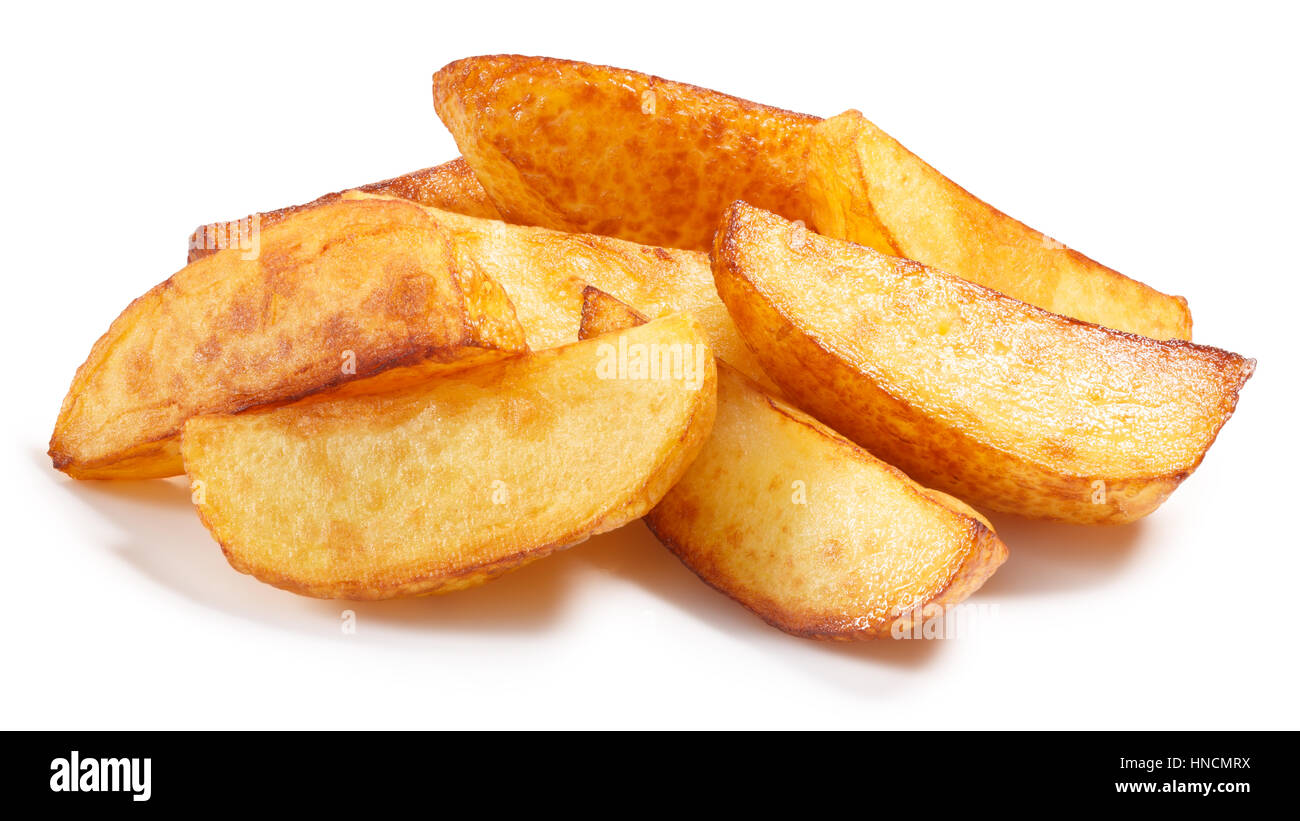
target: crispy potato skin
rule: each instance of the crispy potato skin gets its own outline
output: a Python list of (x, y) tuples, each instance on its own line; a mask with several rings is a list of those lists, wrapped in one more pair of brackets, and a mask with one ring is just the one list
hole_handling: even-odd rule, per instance
[(295, 593), (324, 598), (381, 599), (460, 590), (640, 517), (662, 498), (695, 458), (711, 430), (716, 407), (716, 372), (699, 325), (687, 315), (676, 315), (624, 332), (627, 345), (700, 345), (703, 352), (698, 384), (684, 379), (599, 378), (601, 363), (621, 340), (611, 337), (524, 355), (384, 394), (308, 401), (284, 408), (194, 418), (187, 423), (182, 445), (186, 469), (198, 490), (197, 509), (235, 569)]
[(526, 350), (525, 338), (504, 290), (477, 271), (457, 267), (449, 235), (421, 206), (403, 201), (334, 202), (296, 214), (263, 232), (259, 257), (247, 260), (234, 248), (194, 262), (129, 305), (94, 346), (77, 373), (62, 407), (49, 448), (55, 467), (77, 478), (149, 478), (181, 473), (177, 440), (186, 419), (197, 414), (233, 412), (258, 405), (286, 402), (323, 389), (375, 379), (383, 387)]
[(1157, 339), (1191, 339), (1192, 320), (1185, 299), (1160, 292), (1092, 260), (986, 204), (935, 170), (861, 115), (852, 110), (817, 124), (812, 131), (808, 179), (808, 194), (817, 231), (826, 236), (854, 241), (889, 255), (909, 258), (1058, 314)]
[[(441, 165), (406, 174), (395, 178), (365, 185), (356, 190), (406, 199), (443, 210), (471, 216), (495, 219), (501, 216), (462, 157)], [(197, 228), (189, 240), (188, 263), (209, 255), (230, 245), (229, 238), (247, 230), (237, 220), (212, 223)], [(298, 212), (338, 200), (342, 196), (339, 192), (325, 195), (306, 205), (292, 206), (257, 214), (259, 230), (263, 230)]]
[(632, 71), (551, 58), (500, 55), (467, 58), (449, 64), (432, 77), (435, 108), (505, 220), (567, 231), (610, 235), (645, 244), (707, 251), (720, 215), (733, 199), (742, 198), (794, 219), (812, 218), (803, 184), (810, 130), (818, 118), (773, 108), (704, 89)]
[[(716, 422), (707, 443), (686, 473), (644, 520), (658, 539), (705, 582), (743, 605), (774, 627), (801, 637), (836, 640), (888, 637), (894, 624), (908, 626), (929, 607), (945, 607), (967, 598), (1007, 559), (1007, 549), (984, 519), (958, 500), (924, 488), (809, 416), (762, 392), (756, 384), (720, 360)], [(595, 288), (586, 289), (582, 333), (584, 340), (643, 322), (633, 309)]]
[(1232, 411), (1255, 363), (1235, 354), (1182, 341), (1156, 341), (1055, 315), (953, 276), (846, 242), (825, 238), (739, 202), (726, 215), (712, 256), (719, 293), (762, 365), (796, 403), (913, 478), (986, 509), (1078, 523), (1123, 523), (1154, 510), (1198, 465)]

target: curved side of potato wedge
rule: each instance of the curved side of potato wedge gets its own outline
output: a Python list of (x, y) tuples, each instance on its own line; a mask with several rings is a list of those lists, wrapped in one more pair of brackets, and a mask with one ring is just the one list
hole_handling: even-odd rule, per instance
[[(716, 409), (716, 371), (700, 327), (687, 315), (677, 315), (610, 337), (520, 356), (387, 394), (314, 401), (283, 408), (195, 418), (187, 422), (182, 447), (187, 471), (195, 484), (199, 513), (235, 568), (270, 584), (305, 595), (329, 598), (378, 599), (440, 592), (472, 585), (642, 516), (680, 478), (708, 437)], [(699, 373), (644, 378), (606, 370), (616, 350), (661, 350), (699, 350)]]
[(647, 244), (707, 251), (719, 217), (733, 199), (743, 198), (795, 219), (811, 219), (803, 184), (809, 133), (817, 118), (773, 108), (704, 89), (632, 71), (552, 58), (499, 55), (467, 58), (447, 65), (433, 76), (434, 107), (506, 220), (562, 230), (609, 235)]
[(1157, 339), (1191, 339), (1192, 321), (1185, 299), (1163, 293), (1092, 260), (986, 204), (934, 169), (856, 111), (850, 111), (817, 124), (812, 130), (807, 190), (818, 233), (859, 243), (889, 255), (909, 258), (1058, 314)]
[[(1007, 559), (1007, 549), (984, 518), (957, 499), (924, 488), (809, 416), (762, 392), (756, 384), (720, 360), (716, 421), (708, 442), (688, 470), (644, 520), (658, 539), (706, 582), (781, 630), (806, 638), (858, 639), (888, 636), (897, 621), (900, 628), (969, 596)], [(587, 339), (640, 323), (643, 319), (628, 306), (592, 287), (585, 295), (582, 337)]]
[(1055, 315), (953, 276), (851, 243), (822, 237), (770, 214), (738, 202), (727, 214), (713, 256), (719, 293), (762, 366), (796, 403), (915, 479), (987, 509), (1082, 523), (1119, 523), (1139, 518), (1157, 507), (1197, 466), (1232, 412), (1255, 363), (1229, 352), (1185, 342), (1148, 339)]
[[(526, 350), (524, 335), (503, 288), (474, 270), (457, 267), (449, 236), (423, 207), (405, 201), (334, 202), (298, 213), (262, 233), (260, 254), (252, 260), (231, 248), (191, 264), (129, 305), (96, 344), (75, 377), (62, 407), (49, 448), (55, 467), (77, 478), (152, 478), (182, 472), (176, 442), (186, 418), (200, 414), (238, 411), (253, 406), (291, 401), (313, 392), (394, 370), (408, 380)], [(398, 381), (390, 373), (379, 380), (388, 388)]]
[[(413, 172), (394, 178), (361, 186), (356, 190), (406, 199), (443, 210), (476, 217), (499, 219), (500, 215), (464, 159), (458, 158), (437, 166)], [(196, 229), (189, 238), (187, 263), (227, 248), (247, 247), (252, 244), (253, 219), (251, 215), (241, 220), (224, 221), (207, 224)], [(339, 200), (342, 191), (325, 195), (305, 205), (291, 206), (256, 214), (258, 232), (281, 222), (295, 213)]]
[(1007, 548), (981, 520), (941, 501), (906, 476), (805, 414), (763, 393), (741, 375), (719, 363), (718, 412), (713, 435), (687, 473), (645, 518), (653, 533), (696, 574), (779, 629), (805, 638), (858, 639), (886, 637), (897, 620), (909, 625), (930, 607), (947, 607), (968, 598), (1007, 559)]

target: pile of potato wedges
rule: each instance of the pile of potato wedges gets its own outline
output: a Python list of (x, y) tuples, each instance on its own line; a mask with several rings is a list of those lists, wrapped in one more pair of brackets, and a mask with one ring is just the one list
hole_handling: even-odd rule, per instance
[(186, 266), (122, 310), (76, 373), (49, 443), (54, 467), (78, 479), (143, 479), (188, 474), (197, 511), (235, 569), (292, 592), (325, 598), (382, 599), (463, 589), (640, 518), (699, 577), (782, 631), (817, 639), (877, 638), (971, 595), (1009, 554), (981, 510), (1085, 524), (1125, 524), (1153, 512), (1198, 466), (1232, 412), (1255, 361), (1192, 341), (1189, 305), (1077, 253), (973, 197), (853, 110), (824, 120), (635, 72), (550, 58), (486, 55), (452, 62), (433, 76), (433, 104), (464, 156), (439, 166), (196, 230)]

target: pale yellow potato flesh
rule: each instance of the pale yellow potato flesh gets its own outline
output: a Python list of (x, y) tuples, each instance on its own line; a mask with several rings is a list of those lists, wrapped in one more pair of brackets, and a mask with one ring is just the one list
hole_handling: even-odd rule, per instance
[(337, 201), (296, 213), (261, 232), (257, 255), (233, 247), (197, 260), (129, 305), (95, 344), (65, 398), (49, 447), (54, 466), (77, 478), (149, 478), (182, 473), (178, 444), (182, 425), (190, 417), (294, 400), (313, 392), (373, 377), (387, 386), (431, 373), (524, 351), (525, 337), (504, 290), (474, 267), (458, 265), (452, 238), (424, 208), (403, 200)]
[[(1007, 559), (1007, 549), (981, 516), (959, 501), (925, 489), (816, 420), (760, 390), (757, 385), (720, 360), (716, 422), (706, 445), (681, 479), (644, 519), (654, 534), (699, 577), (779, 629), (802, 637), (843, 640), (886, 637), (896, 628), (910, 635), (912, 624), (968, 597)], [(633, 309), (592, 287), (587, 291), (581, 335), (589, 339), (642, 321)]]
[(923, 484), (948, 492), (980, 508), (1079, 523), (1129, 522), (1153, 511), (1197, 467), (1231, 413), (1255, 363), (1235, 354), (1182, 341), (1158, 341), (1062, 317), (912, 261), (886, 256), (866, 247), (821, 236), (770, 213), (737, 202), (728, 213), (717, 236), (713, 260), (719, 293), (761, 364), (792, 401)]
[[(186, 424), (182, 450), (200, 515), (235, 569), (295, 593), (324, 598), (380, 599), (436, 593), (470, 586), (640, 517), (678, 480), (709, 436), (716, 408), (716, 371), (702, 331), (689, 315), (674, 315), (613, 336), (519, 356), (385, 394), (309, 400), (281, 408), (195, 418)], [(699, 351), (699, 371), (660, 371), (658, 379), (602, 370), (621, 342), (630, 349)]]
[(909, 258), (1058, 314), (1157, 339), (1191, 339), (1192, 321), (1185, 299), (1167, 295), (1092, 260), (990, 206), (958, 186), (854, 110), (818, 123), (812, 130), (807, 190), (816, 230), (823, 235), (857, 242), (889, 255)]

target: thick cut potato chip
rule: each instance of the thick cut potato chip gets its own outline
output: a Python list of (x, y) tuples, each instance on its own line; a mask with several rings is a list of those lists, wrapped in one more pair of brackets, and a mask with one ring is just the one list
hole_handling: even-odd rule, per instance
[[(395, 178), (362, 186), (357, 190), (407, 199), (444, 210), (477, 217), (496, 218), (500, 216), (466, 162), (461, 158), (440, 165), (414, 172)], [(189, 263), (225, 248), (247, 247), (252, 244), (254, 227), (259, 232), (298, 212), (337, 200), (342, 194), (333, 192), (305, 205), (291, 206), (253, 215), (240, 220), (211, 223), (197, 229), (190, 237), (188, 259)]]
[(561, 230), (611, 235), (646, 244), (707, 251), (722, 211), (740, 197), (797, 220), (812, 216), (803, 188), (809, 131), (818, 118), (764, 106), (705, 89), (627, 70), (557, 59), (500, 55), (468, 58), (451, 63), (433, 76), (433, 104), (505, 220)]
[(797, 404), (917, 480), (987, 509), (1082, 523), (1127, 522), (1153, 511), (1197, 466), (1232, 412), (1255, 363), (1235, 354), (1182, 341), (1157, 341), (1054, 315), (959, 278), (852, 243), (822, 237), (768, 213), (739, 202), (726, 215), (713, 255), (719, 293), (763, 367)]
[(182, 425), (191, 416), (287, 401), (346, 382), (373, 377), (384, 387), (440, 369), (462, 366), (526, 350), (525, 338), (503, 289), (476, 269), (457, 266), (452, 240), (423, 207), (405, 201), (343, 201), (303, 211), (263, 231), (256, 259), (231, 248), (194, 262), (132, 303), (100, 338), (76, 374), (57, 421), (49, 449), (55, 467), (79, 478), (150, 478), (181, 473), (177, 444)]
[(201, 518), (219, 542), (232, 566), (265, 582), (305, 595), (332, 598), (379, 599), (455, 590), (478, 583), (644, 515), (681, 476), (709, 435), (715, 412), (717, 371), (700, 328), (688, 315), (676, 315), (612, 336), (512, 358), (383, 395), (309, 400), (287, 407), (192, 419), (185, 427), (182, 449)]
[(1185, 299), (1165, 294), (1098, 263), (993, 208), (949, 180), (854, 110), (822, 122), (813, 129), (808, 191), (816, 229), (824, 235), (856, 242), (893, 256), (906, 257), (956, 275), (1054, 313), (1158, 339), (1191, 339), (1191, 318)]
[[(984, 519), (961, 502), (922, 487), (819, 422), (767, 394), (722, 361), (718, 364), (717, 420), (706, 445), (681, 479), (644, 519), (657, 537), (705, 582), (744, 605), (773, 626), (799, 636), (827, 639), (878, 638), (897, 628), (905, 632), (974, 592), (1007, 558), (1007, 550)], [(592, 338), (643, 321), (630, 307), (591, 287), (584, 306), (582, 338)]]

